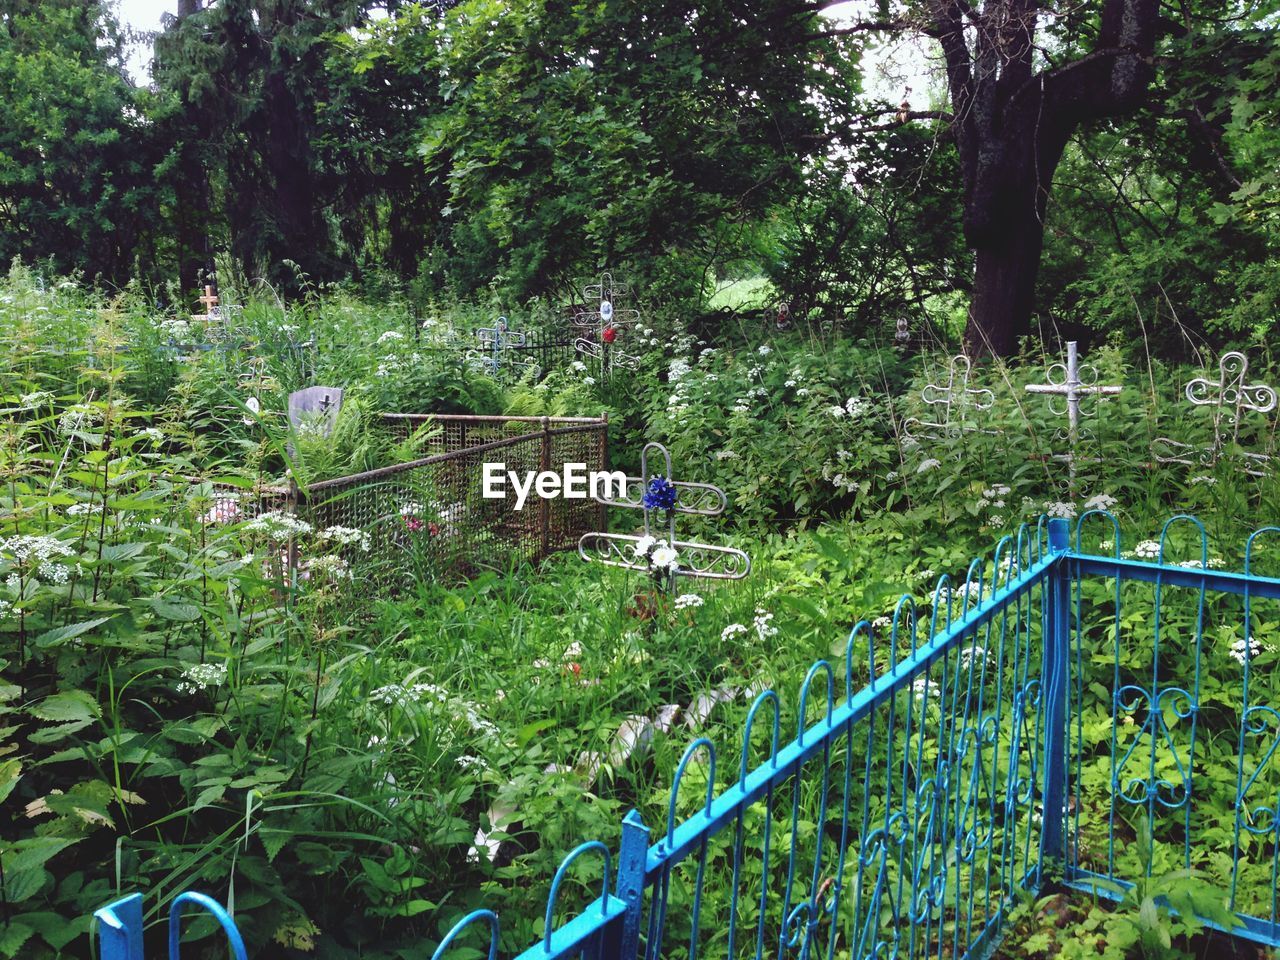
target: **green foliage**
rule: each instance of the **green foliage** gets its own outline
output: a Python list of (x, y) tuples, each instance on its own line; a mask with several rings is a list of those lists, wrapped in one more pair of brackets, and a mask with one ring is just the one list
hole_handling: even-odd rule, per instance
[[(737, 691), (697, 726), (719, 744), (737, 742), (750, 693), (762, 685), (785, 691), (782, 729), (795, 729), (795, 690), (812, 660), (830, 657), (842, 685), (847, 626), (890, 615), (905, 590), (924, 608), (936, 574), (963, 576), (968, 559), (1016, 524), (1047, 511), (1078, 514), (1104, 496), (1129, 530), (1147, 530), (1175, 509), (1205, 515), (1212, 557), (1236, 566), (1243, 519), (1278, 509), (1275, 479), (1247, 477), (1226, 461), (1210, 471), (1151, 465), (1147, 434), (1203, 443), (1208, 421), (1180, 400), (1188, 372), (1118, 348), (1094, 351), (1103, 381), (1127, 384), (1085, 434), (1074, 487), (1051, 455), (1058, 418), (1022, 387), (1041, 378), (1043, 359), (975, 370), (972, 385), (994, 390), (998, 403), (972, 431), (911, 443), (902, 422), (930, 414), (917, 401), (923, 383), (940, 381), (942, 360), (799, 330), (763, 338), (746, 324), (707, 344), (678, 325), (642, 323), (628, 338), (640, 366), (600, 379), (597, 367), (555, 369), (539, 382), (496, 383), (462, 360), (481, 309), (439, 306), (420, 324), (398, 300), (375, 306), (341, 291), (315, 291), (296, 304), (249, 296), (237, 324), (259, 341), (318, 336), (317, 377), (348, 389), (349, 403), (331, 440), (288, 435), (283, 416), (292, 360), (264, 348), (242, 363), (214, 350), (154, 358), (179, 328), (132, 292), (108, 301), (17, 267), (0, 287), (0, 325), (13, 348), (0, 375), (4, 534), (0, 559), (0, 799), (17, 814), (0, 844), (10, 916), (0, 954), (38, 958), (87, 954), (87, 915), (120, 892), (139, 890), (160, 910), (173, 892), (193, 885), (235, 902), (237, 919), (255, 950), (389, 958), (429, 947), (464, 913), (483, 904), (504, 914), (504, 951), (527, 947), (542, 930), (535, 910), (561, 857), (587, 835), (608, 838), (632, 805), (652, 824), (664, 823), (670, 777), (690, 730), (654, 731), (645, 759), (613, 759), (586, 777), (626, 723), (724, 687)], [(611, 461), (625, 464), (646, 437), (670, 444), (679, 478), (725, 484), (732, 501), (724, 517), (687, 531), (748, 550), (756, 568), (746, 583), (694, 588), (701, 605), (654, 596), (647, 578), (559, 556), (533, 571), (494, 548), (471, 556), (471, 581), (442, 580), (426, 556), (366, 555), (359, 539), (251, 516), (256, 490), (283, 480), (285, 443), (297, 443), (296, 470), (304, 481), (418, 455), (429, 431), (398, 445), (369, 426), (388, 403), (488, 396), (495, 411), (611, 416)], [(1149, 844), (1119, 843), (1126, 874), (1157, 878), (1134, 889), (1135, 911), (1088, 913), (1075, 940), (1123, 949), (1182, 944), (1194, 931), (1185, 909), (1213, 919), (1230, 866), (1228, 825), (1204, 825), (1193, 878), (1184, 874), (1181, 836), (1167, 818), (1152, 826)], [(1135, 727), (1110, 722), (1112, 670), (1138, 678), (1151, 664), (1140, 642), (1120, 648), (1104, 622), (1080, 633), (1086, 690), (1079, 795), (1086, 802), (1109, 788), (1110, 738), (1132, 745)], [(1216, 719), (1237, 710), (1239, 625), (1216, 609), (1205, 638), (1199, 788), (1214, 805), (1233, 800), (1236, 730)], [(1043, 904), (1027, 911), (1027, 955), (1077, 949)], [(1194, 604), (1170, 594), (1161, 613), (1165, 649), (1186, 658)], [(1253, 694), (1272, 695), (1280, 628), (1259, 617)], [(1249, 909), (1264, 910), (1269, 871), (1253, 846), (1240, 884)], [(1126, 601), (1125, 630), (1149, 638), (1153, 617), (1136, 586)], [(593, 897), (585, 868), (566, 887), (566, 911)], [(678, 813), (692, 812), (705, 770), (694, 766)], [(1110, 587), (1100, 581), (1081, 590), (1083, 609), (1107, 604)], [(708, 895), (705, 929), (722, 929), (728, 903)], [(1252, 420), (1241, 425), (1242, 445), (1261, 451), (1270, 440)], [(497, 860), (469, 855), (480, 830), (502, 848)], [(1191, 559), (1192, 541), (1181, 528), (1170, 538), (1170, 558)], [(289, 580), (282, 559), (291, 539), (306, 575)], [(1095, 821), (1081, 839), (1088, 857), (1107, 849)], [(866, 647), (855, 650), (853, 683), (866, 682)], [(464, 494), (421, 488), (423, 507)], [(712, 870), (727, 864), (724, 838), (712, 847)], [(689, 889), (674, 884), (673, 909), (689, 906)], [(50, 538), (36, 558), (19, 537)], [(368, 582), (396, 587), (373, 600)], [(1086, 528), (1089, 547), (1111, 533)]]
[(132, 276), (150, 276), (151, 266), (143, 258), (153, 257), (163, 242), (158, 236), (160, 191), (151, 172), (164, 150), (142, 116), (149, 102), (146, 94), (133, 88), (123, 73), (121, 33), (108, 4), (56, 0), (37, 3), (8, 3), (3, 6), (4, 29), (0, 31), (0, 263), (16, 258), (49, 260), (58, 272), (82, 271), (91, 277), (105, 276), (122, 283)]

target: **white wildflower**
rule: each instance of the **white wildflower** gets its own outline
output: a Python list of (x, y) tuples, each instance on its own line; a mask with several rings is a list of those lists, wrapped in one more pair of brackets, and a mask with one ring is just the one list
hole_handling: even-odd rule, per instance
[(759, 639), (763, 641), (777, 635), (779, 629), (772, 625), (773, 614), (768, 612), (761, 608), (756, 608), (753, 620), (753, 626)]
[(177, 685), (178, 692), (184, 694), (196, 694), (207, 689), (219, 687), (226, 681), (228, 670), (226, 663), (205, 663), (193, 665), (184, 669)]
[(746, 633), (748, 628), (744, 624), (734, 623), (725, 627), (722, 631), (721, 637), (722, 641), (726, 641), (735, 637)]
[(1243, 665), (1247, 660), (1251, 660), (1270, 649), (1255, 638), (1251, 636), (1248, 641), (1242, 638), (1234, 640), (1228, 654), (1239, 663)]
[(284, 542), (296, 536), (308, 534), (313, 530), (311, 524), (281, 511), (272, 511), (260, 515), (247, 523), (245, 529), (253, 533), (260, 533), (273, 542)]
[(353, 579), (353, 574), (347, 561), (339, 555), (323, 555), (309, 559), (307, 563), (307, 569), (308, 579), (337, 583)]
[(1084, 503), (1084, 511), (1097, 510), (1108, 511), (1115, 507), (1118, 503), (1117, 498), (1104, 493), (1102, 494), (1097, 494), (1089, 499)]
[(327, 528), (319, 533), (319, 540), (332, 542), (340, 546), (356, 546), (363, 552), (368, 553), (371, 548), (371, 539), (368, 533), (357, 528), (335, 525)]
[(19, 409), (29, 410), (48, 405), (52, 403), (54, 399), (54, 394), (46, 391), (38, 391), (23, 395), (19, 398)]
[(638, 540), (634, 545), (632, 549), (636, 558), (646, 558), (657, 542), (656, 538), (649, 535), (645, 535)]
[(928, 458), (921, 462), (916, 469), (916, 474), (922, 474), (930, 471), (936, 469), (941, 466), (940, 460), (933, 458)]
[(863, 417), (871, 412), (873, 408), (873, 402), (867, 398), (857, 397), (851, 397), (846, 401), (845, 408), (848, 414), (851, 418), (856, 419)]
[(1132, 553), (1134, 557), (1140, 560), (1151, 561), (1155, 561), (1159, 559), (1161, 550), (1160, 542), (1153, 540), (1145, 540), (1137, 544)]
[(675, 600), (673, 607), (677, 610), (700, 607), (704, 605), (704, 599), (698, 594), (689, 593), (678, 596)]

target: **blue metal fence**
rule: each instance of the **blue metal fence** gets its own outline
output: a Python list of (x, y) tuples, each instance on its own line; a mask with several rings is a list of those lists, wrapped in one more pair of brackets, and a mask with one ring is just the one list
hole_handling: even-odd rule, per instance
[[(691, 743), (676, 769), (666, 817), (656, 840), (635, 810), (623, 821), (616, 864), (604, 842), (583, 843), (566, 857), (552, 881), (542, 937), (518, 958), (756, 957), (978, 957), (993, 947), (1014, 904), (1051, 881), (1113, 897), (1155, 865), (1134, 861), (1131, 822), (1145, 811), (1165, 866), (1207, 868), (1224, 879), (1239, 935), (1268, 944), (1280, 942), (1277, 907), (1280, 774), (1271, 764), (1280, 736), (1277, 688), (1253, 664), (1268, 651), (1270, 601), (1280, 600), (1280, 580), (1256, 575), (1255, 554), (1272, 527), (1250, 537), (1240, 574), (1214, 569), (1202, 526), (1177, 517), (1132, 560), (1124, 557), (1115, 520), (1095, 511), (1076, 523), (1052, 519), (1000, 542), (990, 562), (973, 562), (962, 584), (943, 576), (927, 603), (903, 597), (886, 631), (864, 621), (851, 632), (842, 661), (811, 666), (790, 719), (773, 691), (762, 693), (751, 707), (727, 786), (719, 787), (725, 763), (706, 737)], [(118, 944), (140, 944), (141, 912), (132, 898), (99, 911), (103, 960), (141, 960)], [(481, 909), (460, 920), (434, 951), (438, 960), (463, 943), (497, 958), (501, 929), (497, 915)], [(1110, 555), (1081, 549), (1089, 536), (1111, 538)], [(1198, 552), (1176, 563), (1170, 551), (1188, 541)]]

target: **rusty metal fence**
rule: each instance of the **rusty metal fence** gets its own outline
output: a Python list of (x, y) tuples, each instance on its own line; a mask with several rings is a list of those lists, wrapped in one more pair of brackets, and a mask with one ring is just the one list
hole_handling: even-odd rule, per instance
[(426, 457), (349, 476), (319, 482), (288, 492), (293, 512), (319, 530), (335, 526), (361, 529), (371, 538), (369, 555), (378, 566), (425, 576), (468, 575), (483, 569), (503, 568), (515, 561), (536, 561), (556, 551), (575, 547), (582, 533), (601, 528), (603, 507), (591, 499), (530, 499), (517, 511), (514, 497), (487, 500), (482, 494), (483, 465), (496, 461), (523, 476), (526, 471), (560, 470), (565, 463), (583, 463), (588, 471), (606, 469), (608, 420), (600, 418), (471, 416), (467, 415), (389, 414), (382, 417), (383, 428), (402, 440), (424, 425), (440, 428), (423, 443)]

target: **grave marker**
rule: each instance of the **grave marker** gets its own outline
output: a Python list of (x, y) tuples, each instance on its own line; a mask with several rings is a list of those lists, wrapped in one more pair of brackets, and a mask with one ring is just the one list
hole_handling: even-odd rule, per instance
[[(704, 579), (743, 579), (751, 570), (750, 556), (734, 548), (677, 539), (676, 516), (719, 516), (727, 507), (727, 494), (715, 485), (671, 480), (672, 466), (670, 454), (662, 444), (651, 442), (642, 449), (640, 477), (627, 477), (626, 491), (620, 499), (596, 498), (602, 505), (643, 511), (643, 535), (596, 532), (584, 534), (579, 541), (579, 554), (586, 561), (651, 573), (654, 569), (647, 556), (637, 553), (637, 548), (661, 539), (678, 554), (678, 565), (670, 574), (670, 578), (685, 577)], [(651, 457), (657, 457), (661, 464), (661, 473), (651, 469)], [(655, 503), (655, 490), (660, 492), (659, 502)]]
[[(1277, 407), (1277, 390), (1271, 386), (1259, 383), (1248, 384), (1248, 359), (1243, 352), (1233, 351), (1221, 355), (1217, 380), (1203, 376), (1191, 380), (1184, 389), (1187, 401), (1194, 406), (1213, 407), (1213, 440), (1210, 446), (1201, 448), (1165, 437), (1156, 438), (1152, 445), (1156, 462), (1211, 467), (1222, 459), (1225, 447), (1238, 443), (1241, 415), (1247, 412), (1269, 413)], [(1265, 476), (1272, 458), (1265, 454), (1241, 451), (1244, 472), (1255, 477)]]
[[(953, 437), (983, 429), (970, 418), (970, 413), (988, 410), (995, 404), (995, 394), (987, 388), (970, 388), (971, 362), (964, 354), (950, 358), (946, 384), (927, 383), (921, 391), (921, 400), (926, 405), (939, 408), (940, 412), (936, 421), (925, 421), (916, 417), (907, 418), (903, 423), (903, 431), (908, 438), (919, 440), (922, 436), (934, 439)], [(918, 435), (912, 431), (924, 431)]]

